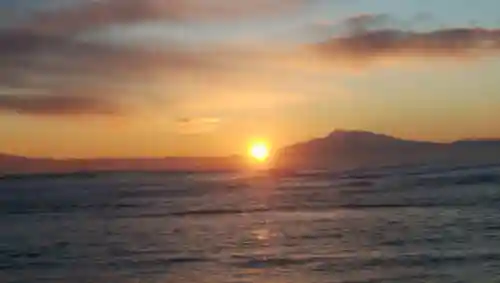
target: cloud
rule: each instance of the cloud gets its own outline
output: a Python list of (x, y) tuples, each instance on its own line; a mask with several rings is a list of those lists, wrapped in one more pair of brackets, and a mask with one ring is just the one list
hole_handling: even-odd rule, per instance
[(386, 14), (377, 14), (363, 13), (361, 14), (355, 15), (348, 18), (343, 22), (343, 26), (347, 29), (347, 32), (353, 34), (357, 34), (365, 32), (371, 29), (385, 27), (391, 24), (394, 20), (390, 15)]
[(431, 15), (425, 14), (417, 14), (412, 21), (406, 23), (386, 14), (367, 14), (354, 15), (341, 22), (343, 29), (343, 35), (331, 36), (318, 44), (314, 44), (314, 48), (322, 54), (334, 58), (350, 60), (354, 62), (367, 61), (384, 57), (404, 56), (409, 57), (439, 57), (443, 58), (474, 55), (488, 55), (500, 51), (500, 29), (491, 29), (466, 27), (446, 28), (422, 31), (413, 30), (408, 27), (424, 19), (430, 19)]
[[(49, 95), (44, 97), (30, 91), (17, 93), (16, 97), (2, 96), (3, 111), (14, 110), (21, 114), (42, 115), (46, 114), (55, 115), (81, 114), (88, 112), (87, 114), (115, 114), (110, 103), (120, 104), (125, 100), (138, 100), (137, 106), (146, 103), (155, 104), (160, 96), (169, 96), (171, 91), (169, 84), (200, 72), (206, 72), (217, 68), (217, 61), (210, 57), (177, 49), (165, 49), (154, 51), (102, 45), (74, 40), (68, 37), (45, 34), (15, 29), (17, 30), (0, 30), (0, 88), (28, 90), (39, 90)], [(55, 108), (61, 108), (60, 112)]]
[(75, 69), (79, 72), (97, 72), (101, 71), (108, 75), (110, 70), (114, 72), (135, 70), (142, 72), (159, 68), (181, 70), (185, 68), (208, 66), (208, 58), (197, 57), (195, 54), (167, 48), (154, 51), (147, 51), (140, 49), (103, 45), (74, 40), (68, 37), (47, 34), (15, 29), (16, 30), (0, 30), (0, 61), (5, 64), (20, 64), (28, 68), (40, 65), (51, 70), (59, 68)]
[(482, 55), (500, 51), (500, 30), (492, 29), (462, 28), (456, 28), (454, 29), (443, 29), (427, 32), (421, 32), (407, 31), (395, 29), (387, 29), (361, 32), (345, 37), (330, 39), (320, 44), (316, 45), (317, 50), (326, 55), (333, 56), (343, 57), (356, 60), (367, 60), (385, 56), (415, 56), (419, 57), (426, 56), (448, 57), (460, 55)]
[(47, 95), (0, 95), (0, 112), (12, 112), (24, 115), (42, 115), (46, 116), (63, 115), (109, 115), (118, 113), (119, 109), (116, 105), (109, 101), (90, 96)]
[(135, 23), (145, 21), (165, 20), (170, 21), (202, 21), (233, 20), (241, 18), (267, 16), (294, 11), (311, 0), (261, 0), (243, 1), (221, 0), (102, 0), (98, 1), (86, 1), (71, 7), (43, 13), (39, 13), (27, 27), (41, 31), (56, 33), (67, 32), (76, 32), (108, 25)]
[(217, 129), (221, 121), (219, 118), (206, 117), (204, 118), (181, 118), (176, 121), (177, 129), (180, 134), (189, 135), (207, 133), (212, 132)]
[[(312, 93), (319, 93), (318, 86), (324, 87), (327, 76), (332, 75), (332, 70), (349, 71), (354, 63), (372, 63), (379, 59), (392, 58), (449, 58), (459, 56), (494, 54), (500, 50), (500, 30), (472, 28), (440, 29), (432, 31), (415, 31), (404, 29), (387, 15), (360, 14), (345, 20), (348, 34), (331, 36), (320, 43), (301, 47), (274, 44), (206, 47), (198, 46), (192, 49), (175, 46), (144, 50), (138, 47), (111, 45), (80, 41), (69, 35), (22, 29), (0, 30), (0, 88), (18, 90), (16, 94), (8, 93), (2, 96), (2, 112), (15, 112), (25, 115), (117, 115), (145, 107), (146, 111), (161, 111), (170, 117), (215, 115), (224, 117), (221, 113), (252, 109), (257, 110), (268, 109), (273, 110), (287, 104), (297, 104), (309, 101)], [(203, 131), (217, 127), (218, 121), (197, 118), (178, 122), (179, 130), (186, 133)], [(151, 0), (139, 4), (131, 0), (111, 0), (89, 5), (125, 5), (130, 2), (139, 5), (152, 5)], [(121, 11), (115, 12), (128, 19), (134, 16)], [(62, 26), (74, 31), (70, 23), (66, 24)], [(234, 1), (232, 5), (249, 5)], [(82, 27), (89, 28), (86, 21)], [(138, 19), (146, 19), (141, 15)]]

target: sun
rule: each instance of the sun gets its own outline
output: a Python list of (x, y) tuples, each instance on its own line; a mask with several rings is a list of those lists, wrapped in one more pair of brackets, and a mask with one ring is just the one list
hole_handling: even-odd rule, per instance
[(266, 161), (269, 157), (269, 149), (268, 145), (264, 142), (255, 142), (250, 145), (249, 148), (248, 152), (251, 157), (257, 161), (262, 162)]

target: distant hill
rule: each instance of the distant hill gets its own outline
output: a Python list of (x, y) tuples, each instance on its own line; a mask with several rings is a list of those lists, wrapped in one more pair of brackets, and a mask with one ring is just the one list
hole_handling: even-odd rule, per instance
[(405, 140), (381, 134), (363, 131), (336, 130), (325, 137), (311, 140), (306, 142), (295, 144), (281, 149), (276, 155), (275, 166), (279, 168), (298, 169), (340, 169), (353, 168), (361, 166), (380, 166), (404, 164), (431, 163), (466, 163), (471, 162), (475, 163), (500, 162), (500, 140), (466, 140), (449, 143), (440, 143)]
[(223, 157), (177, 157), (155, 158), (119, 159), (61, 159), (39, 158), (28, 158), (10, 155), (0, 154), (0, 173), (6, 174), (13, 173), (40, 173), (55, 172), (59, 173), (70, 172), (110, 171), (169, 171), (196, 172), (236, 170), (242, 167), (244, 162), (243, 158), (237, 156)]
[[(325, 137), (311, 140), (284, 147), (276, 153), (272, 165), (278, 169), (349, 169), (358, 167), (387, 166), (393, 165), (431, 163), (443, 163), (457, 165), (475, 163), (491, 163), (500, 162), (500, 140), (464, 140), (448, 143), (425, 142), (400, 139), (386, 135), (363, 131), (336, 130)], [(0, 154), (0, 173), (27, 173), (113, 171), (181, 171), (186, 172), (239, 170), (247, 166), (244, 158), (239, 156), (219, 157), (177, 157), (155, 158), (121, 159), (66, 159), (62, 160), (45, 158), (29, 158), (18, 156)]]

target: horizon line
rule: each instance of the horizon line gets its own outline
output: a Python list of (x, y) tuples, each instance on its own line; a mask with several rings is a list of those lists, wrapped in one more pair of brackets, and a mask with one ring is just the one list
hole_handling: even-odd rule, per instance
[[(18, 154), (0, 150), (0, 158), (3, 154), (5, 156), (30, 159), (47, 159), (55, 161), (71, 161), (94, 160), (150, 160), (173, 159), (177, 158), (180, 159), (213, 159), (236, 158), (245, 158), (245, 154), (236, 154), (236, 153), (224, 155), (218, 155), (206, 156), (202, 155), (198, 156), (194, 155), (169, 155), (147, 156), (102, 156), (88, 157), (66, 156), (62, 157), (46, 156), (37, 156)], [(352, 133), (364, 133), (377, 135), (381, 135), (403, 141), (416, 142), (424, 142), (445, 145), (449, 145), (460, 142), (493, 142), (497, 141), (500, 142), (500, 137), (478, 138), (464, 138), (447, 141), (426, 140), (414, 139), (409, 139), (391, 135), (380, 132), (358, 129), (345, 129), (339, 128), (333, 130), (322, 136), (318, 137), (314, 137), (283, 146), (274, 151), (277, 152), (291, 146), (308, 142), (314, 140), (327, 138), (332, 134), (337, 132)]]

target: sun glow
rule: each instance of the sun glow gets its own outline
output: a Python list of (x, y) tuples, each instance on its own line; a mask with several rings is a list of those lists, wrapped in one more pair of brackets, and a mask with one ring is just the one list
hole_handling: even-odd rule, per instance
[(248, 152), (251, 157), (257, 161), (261, 162), (265, 162), (268, 159), (269, 155), (269, 148), (267, 144), (263, 142), (255, 142), (250, 145)]

